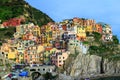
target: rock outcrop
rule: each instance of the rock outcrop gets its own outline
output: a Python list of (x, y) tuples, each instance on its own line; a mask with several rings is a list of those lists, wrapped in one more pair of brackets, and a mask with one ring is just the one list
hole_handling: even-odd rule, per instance
[(100, 69), (101, 57), (99, 57), (95, 55), (87, 55), (79, 54), (75, 60), (73, 65), (71, 71), (70, 75), (76, 77), (80, 76), (84, 77), (88, 77), (92, 75), (100, 74)]
[(67, 68), (68, 69), (70, 70), (67, 70), (70, 75), (71, 76), (75, 78), (83, 78), (90, 77), (94, 77), (102, 75), (108, 75), (119, 74), (120, 72), (120, 61), (112, 61), (112, 60), (110, 61), (106, 59), (103, 59), (100, 57), (99, 56), (86, 54), (87, 55), (83, 54), (79, 53), (79, 54), (73, 62), (72, 66)]
[(115, 74), (120, 74), (120, 61), (110, 61), (106, 59), (105, 58), (103, 66), (104, 70), (104, 73), (109, 75), (110, 73), (110, 75)]

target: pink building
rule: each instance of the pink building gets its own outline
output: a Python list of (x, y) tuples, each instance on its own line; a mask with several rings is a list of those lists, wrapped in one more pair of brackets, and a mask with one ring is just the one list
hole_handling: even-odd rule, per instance
[(52, 64), (57, 65), (55, 66), (60, 67), (64, 65), (65, 61), (68, 57), (70, 53), (70, 52), (63, 50), (56, 50), (55, 53), (54, 52), (51, 56), (51, 60)]
[(80, 19), (78, 17), (74, 17), (76, 18), (73, 18), (73, 22), (78, 23), (80, 22)]
[(10, 45), (7, 43), (3, 43), (1, 47), (1, 51), (5, 52), (9, 52)]

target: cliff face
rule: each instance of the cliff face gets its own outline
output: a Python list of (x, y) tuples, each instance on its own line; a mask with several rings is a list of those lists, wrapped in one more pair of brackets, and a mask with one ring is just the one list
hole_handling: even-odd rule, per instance
[(111, 61), (109, 61), (106, 59), (102, 59), (101, 57), (94, 55), (87, 55), (89, 54), (85, 55), (80, 53), (76, 58), (74, 61), (72, 67), (71, 65), (71, 69), (68, 68), (66, 69), (70, 69), (67, 71), (71, 74), (69, 75), (72, 76), (76, 78), (85, 77), (93, 77), (98, 76), (102, 74), (110, 75), (115, 74), (119, 74), (120, 72), (120, 61), (115, 62)]
[(120, 74), (120, 61), (112, 61), (104, 60), (104, 64), (103, 65), (104, 69), (104, 73), (107, 74)]
[(93, 55), (87, 55), (79, 54), (75, 60), (71, 70), (70, 73), (70, 75), (75, 77), (82, 76), (88, 76), (89, 77), (91, 75), (96, 74), (100, 74), (100, 66), (101, 58), (97, 56)]

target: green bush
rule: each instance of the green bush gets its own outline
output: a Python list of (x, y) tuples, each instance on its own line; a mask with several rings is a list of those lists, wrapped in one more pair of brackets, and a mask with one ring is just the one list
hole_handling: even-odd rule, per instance
[(56, 76), (51, 75), (53, 74), (48, 72), (45, 74), (43, 74), (43, 76), (45, 79), (46, 80), (51, 80), (57, 78), (57, 74)]
[(83, 44), (89, 44), (89, 42), (88, 41), (84, 41)]
[(118, 40), (117, 36), (114, 35), (113, 38), (113, 43), (115, 44), (119, 44), (119, 38)]
[(101, 39), (102, 35), (101, 34), (97, 32), (93, 32), (93, 34), (96, 42), (97, 40), (97, 42)]
[(8, 27), (10, 28), (6, 28), (0, 29), (0, 36), (1, 34), (0, 39), (3, 40), (7, 38), (11, 38), (15, 32), (15, 28), (13, 27)]

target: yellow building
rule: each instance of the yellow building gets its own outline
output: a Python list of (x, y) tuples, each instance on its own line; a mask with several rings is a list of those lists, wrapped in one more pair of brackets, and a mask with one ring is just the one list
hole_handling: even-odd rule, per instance
[(86, 28), (86, 32), (93, 32), (92, 25), (88, 25)]
[(23, 62), (24, 58), (25, 49), (23, 44), (19, 42), (17, 45), (17, 50), (16, 61), (20, 63)]
[(16, 59), (17, 51), (15, 48), (10, 48), (8, 54), (8, 59), (12, 59), (12, 60)]
[(49, 47), (47, 46), (52, 47), (52, 44), (49, 42), (52, 41), (52, 31), (51, 26), (53, 26), (49, 24), (45, 26), (46, 30), (45, 31), (45, 36), (46, 40), (45, 41), (44, 46)]
[(20, 32), (21, 25), (20, 27), (20, 25), (16, 27), (16, 32)]
[(33, 29), (33, 34), (36, 36), (40, 36), (40, 27), (39, 26), (35, 26)]
[(46, 32), (47, 42), (48, 44), (51, 39), (52, 41), (52, 30), (50, 26), (47, 26), (46, 28)]
[(77, 39), (80, 40), (85, 40), (86, 38), (86, 29), (83, 27), (78, 26), (77, 29)]
[(24, 54), (19, 54), (19, 62), (23, 62), (24, 60)]

